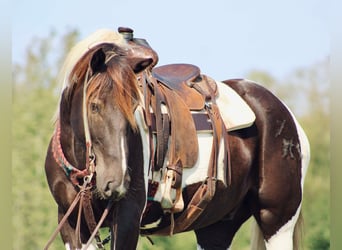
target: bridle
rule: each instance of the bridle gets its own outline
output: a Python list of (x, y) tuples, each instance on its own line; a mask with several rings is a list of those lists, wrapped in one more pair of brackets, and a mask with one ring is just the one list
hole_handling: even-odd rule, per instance
[[(107, 206), (102, 215), (98, 223), (96, 223), (91, 203), (91, 191), (95, 185), (95, 181), (93, 179), (96, 169), (95, 159), (96, 159), (92, 146), (92, 144), (87, 113), (87, 99), (86, 95), (89, 84), (95, 75), (89, 78), (90, 72), (90, 68), (87, 69), (83, 86), (82, 112), (86, 147), (86, 165), (84, 170), (80, 170), (72, 165), (66, 158), (63, 152), (60, 140), (61, 130), (60, 120), (58, 118), (56, 129), (52, 141), (52, 150), (55, 161), (63, 170), (72, 183), (79, 191), (64, 216), (59, 223), (56, 229), (50, 238), (44, 249), (44, 250), (48, 249), (60, 231), (62, 227), (67, 220), (71, 213), (75, 208), (78, 203), (79, 205), (76, 228), (76, 238), (80, 243), (80, 227), (82, 208), (85, 215), (86, 222), (91, 233), (91, 235), (84, 249), (88, 248), (95, 237), (97, 246), (100, 249), (104, 249), (104, 247), (99, 234), (99, 229), (109, 212), (113, 204), (113, 200), (109, 199)], [(80, 179), (83, 179), (83, 184), (80, 183)]]

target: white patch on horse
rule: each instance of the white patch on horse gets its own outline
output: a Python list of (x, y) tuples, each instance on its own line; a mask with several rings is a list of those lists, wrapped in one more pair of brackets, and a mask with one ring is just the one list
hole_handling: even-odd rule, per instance
[(301, 172), (302, 172), (301, 186), (302, 188), (302, 194), (303, 196), (304, 180), (306, 175), (310, 160), (310, 146), (309, 141), (303, 129), (296, 120), (295, 120), (299, 137), (300, 141), (301, 148), (302, 166)]
[(125, 137), (123, 136), (121, 136), (120, 146), (121, 148), (121, 156), (122, 154), (121, 163), (122, 173), (122, 178), (120, 186), (117, 189), (117, 191), (119, 194), (120, 197), (126, 191), (125, 184), (125, 179), (127, 168), (127, 159), (126, 152)]
[(266, 249), (269, 250), (280, 250), (278, 249), (287, 250), (292, 250), (293, 248), (293, 234), (296, 222), (297, 222), (300, 212), (301, 208), (301, 204), (300, 204), (294, 216), (284, 225), (278, 230), (276, 234), (271, 237), (268, 241), (265, 241)]
[(149, 224), (146, 224), (140, 228), (143, 229), (145, 229), (143, 230), (148, 229), (157, 228), (159, 225), (162, 219), (160, 217), (158, 220)]
[[(86, 249), (83, 248), (87, 245), (86, 244), (82, 244), (82, 248), (80, 249), (85, 250), (96, 250), (97, 248), (93, 245), (91, 245)], [(71, 250), (70, 244), (68, 243), (65, 244), (65, 249), (67, 250)]]
[(198, 243), (197, 245), (197, 250), (204, 250), (204, 248), (202, 248)]
[(309, 165), (310, 159), (310, 144), (308, 139), (303, 129), (299, 123), (290, 109), (283, 103), (286, 106), (294, 121), (296, 126), (299, 139), (300, 143), (301, 162), (302, 167), (301, 172), (301, 180), (302, 196), (303, 194), (304, 182), (307, 170)]
[(134, 114), (141, 137), (142, 141), (143, 158), (144, 166), (144, 178), (146, 194), (146, 199), (145, 208), (146, 206), (147, 202), (147, 198), (148, 192), (147, 194), (148, 186), (149, 162), (150, 156), (149, 147), (150, 149), (149, 142), (149, 138), (148, 129), (145, 123), (143, 111), (141, 106), (138, 106)]
[(95, 250), (98, 248), (96, 247), (95, 246), (91, 244), (87, 249), (83, 248), (87, 245), (86, 244), (82, 244), (82, 250)]

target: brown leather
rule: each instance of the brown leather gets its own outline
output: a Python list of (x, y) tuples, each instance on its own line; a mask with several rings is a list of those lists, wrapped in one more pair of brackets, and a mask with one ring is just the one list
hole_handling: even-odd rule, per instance
[(198, 77), (192, 82), (191, 83), (191, 87), (195, 89), (204, 96), (206, 101), (210, 101), (215, 99), (216, 98), (218, 94), (218, 90), (216, 82), (211, 78), (205, 75), (202, 75)]
[(196, 130), (194, 122), (188, 106), (177, 93), (162, 85), (160, 85), (161, 89), (164, 94), (167, 107), (169, 107), (169, 112), (171, 124), (171, 132), (170, 151), (169, 158), (170, 164), (175, 164), (178, 159), (180, 159), (182, 163), (183, 167), (193, 167), (197, 161), (198, 155), (198, 143)]
[(204, 102), (205, 102), (204, 98), (198, 91), (193, 88), (189, 87), (187, 83), (193, 81), (200, 76), (200, 69), (196, 66), (189, 64), (169, 64), (171, 65), (166, 65), (154, 68), (153, 68), (152, 72), (152, 76), (162, 83), (170, 89), (174, 90), (183, 100), (191, 110), (202, 110), (204, 107)]
[(217, 178), (217, 164), (218, 156), (220, 148), (220, 144), (223, 143), (224, 149), (223, 154), (224, 152), (224, 166), (228, 166), (224, 168), (224, 178), (223, 180), (225, 185), (231, 185), (231, 172), (230, 155), (230, 151), (229, 147), (227, 130), (220, 114), (219, 108), (218, 108), (217, 104), (213, 103), (206, 108), (211, 121), (213, 125), (213, 143), (211, 157), (210, 161), (213, 166), (209, 166), (208, 173), (209, 178)]
[[(211, 121), (210, 121), (207, 113), (192, 113), (192, 117), (194, 121), (195, 127), (197, 132), (208, 132), (208, 133), (212, 131), (212, 125)], [(153, 133), (157, 133), (156, 124), (156, 118), (155, 114), (151, 114), (151, 125), (152, 131)]]
[[(196, 192), (187, 207), (177, 219), (171, 223), (171, 226), (165, 228), (157, 232), (157, 234), (166, 235), (171, 235), (175, 233), (186, 231), (199, 216), (200, 216), (214, 196), (216, 191), (217, 174), (218, 160), (218, 156), (221, 142), (223, 138), (224, 148), (224, 155), (225, 153), (224, 161), (225, 161), (224, 165), (227, 166), (227, 159), (229, 162), (229, 151), (228, 142), (226, 136), (226, 130), (218, 109), (217, 105), (214, 103), (205, 107), (212, 123), (213, 140), (210, 160), (208, 168), (208, 177), (207, 179)], [(229, 180), (224, 182), (231, 184), (231, 178), (230, 165), (228, 161)], [(171, 213), (171, 218), (173, 218), (173, 214)], [(175, 203), (178, 201), (176, 199)]]
[[(90, 191), (91, 190), (86, 190), (84, 196), (83, 210), (85, 219), (90, 233), (92, 233), (95, 231), (97, 224), (94, 214), (93, 209), (91, 204), (92, 194)], [(104, 247), (101, 240), (99, 232), (96, 232), (95, 238), (96, 240), (96, 244), (99, 249), (104, 249)]]
[(153, 109), (156, 119), (156, 126), (157, 146), (155, 158), (155, 170), (161, 169), (163, 166), (165, 157), (168, 149), (168, 145), (170, 132), (170, 120), (168, 114), (163, 114), (161, 110), (161, 106), (166, 102), (165, 98), (166, 98), (164, 94), (161, 91), (161, 90), (156, 82), (157, 81), (152, 80), (154, 83), (155, 88), (154, 89), (154, 96), (152, 105)]
[(133, 29), (126, 27), (120, 27), (119, 26), (118, 31), (126, 40), (130, 46), (129, 45), (129, 50), (126, 51), (126, 57), (131, 61), (132, 61), (135, 66), (139, 66), (135, 69), (135, 73), (137, 73), (148, 67), (151, 68), (155, 66), (159, 60), (158, 55), (151, 47), (147, 42), (145, 39), (134, 38)]
[(181, 188), (182, 182), (182, 168), (183, 168), (182, 164), (180, 160), (179, 160), (173, 165), (169, 165), (167, 166), (167, 170), (172, 170), (174, 173), (174, 177), (172, 181), (172, 185), (171, 187), (176, 189)]
[[(186, 209), (182, 213), (174, 222), (174, 225), (162, 229), (155, 233), (161, 235), (168, 235), (183, 232), (192, 225), (195, 220), (197, 220), (214, 196), (216, 187), (216, 179), (209, 179), (201, 185), (192, 198)], [(172, 214), (169, 216), (173, 216)]]
[(159, 80), (166, 84), (169, 88), (173, 89), (177, 89), (179, 88), (179, 84), (189, 81), (193, 81), (194, 79), (200, 75), (200, 70), (197, 66), (189, 64), (168, 64), (170, 65), (166, 65), (155, 68), (152, 71), (152, 75)]
[[(168, 149), (169, 164), (164, 172), (167, 173), (168, 180), (173, 179), (172, 187), (168, 181), (168, 189), (172, 188), (176, 190), (177, 195), (175, 200), (173, 201), (170, 196), (171, 191), (168, 190), (164, 197), (165, 204), (165, 209), (171, 213), (171, 226), (158, 231), (158, 234), (172, 234), (186, 230), (202, 213), (215, 194), (217, 177), (218, 157), (221, 143), (224, 143), (224, 165), (228, 165), (228, 181), (224, 180), (230, 184), (230, 177), (229, 150), (226, 129), (215, 101), (218, 91), (216, 83), (213, 79), (201, 74), (197, 66), (186, 64), (172, 64), (153, 69), (152, 76), (148, 81), (153, 92), (150, 99), (145, 97), (145, 101), (151, 99), (150, 103), (154, 112), (148, 114), (149, 126), (151, 132), (155, 132), (157, 136), (156, 156)], [(194, 166), (198, 158), (198, 146), (197, 133), (204, 130), (212, 132), (213, 136), (212, 150), (208, 170), (208, 177), (206, 181), (196, 193), (184, 211), (183, 210), (183, 202), (181, 192), (182, 173), (183, 167), (190, 167)], [(161, 105), (166, 105), (169, 114), (161, 114)], [(162, 124), (165, 120), (170, 122), (170, 131), (162, 128), (169, 127)], [(172, 214), (183, 211), (180, 217), (174, 220)], [(169, 115), (169, 120), (165, 119), (163, 115)], [(200, 110), (201, 112), (190, 113), (196, 110)], [(204, 105), (206, 101), (209, 105)], [(148, 106), (145, 110), (149, 110)]]

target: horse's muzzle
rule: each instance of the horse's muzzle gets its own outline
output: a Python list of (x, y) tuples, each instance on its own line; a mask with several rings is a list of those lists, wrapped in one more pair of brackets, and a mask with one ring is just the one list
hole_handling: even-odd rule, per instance
[(99, 193), (102, 199), (109, 199), (118, 200), (122, 198), (126, 193), (128, 189), (130, 181), (130, 179), (128, 175), (126, 174), (124, 178), (121, 180), (109, 180), (103, 185), (99, 187), (98, 188)]

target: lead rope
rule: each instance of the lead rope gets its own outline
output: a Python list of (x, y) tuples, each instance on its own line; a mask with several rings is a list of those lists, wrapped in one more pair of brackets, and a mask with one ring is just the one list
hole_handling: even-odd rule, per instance
[(82, 193), (85, 192), (88, 184), (89, 183), (85, 180), (80, 190), (75, 197), (69, 208), (59, 223), (56, 229), (50, 238), (48, 242), (44, 248), (44, 250), (47, 250), (55, 239), (65, 223), (68, 218), (74, 209), (81, 198)]
[(87, 250), (96, 236), (103, 222), (107, 216), (113, 204), (113, 200), (109, 200), (107, 206), (102, 215), (100, 220), (99, 221), (95, 229), (92, 234), (88, 240), (87, 244), (86, 245), (82, 250)]

